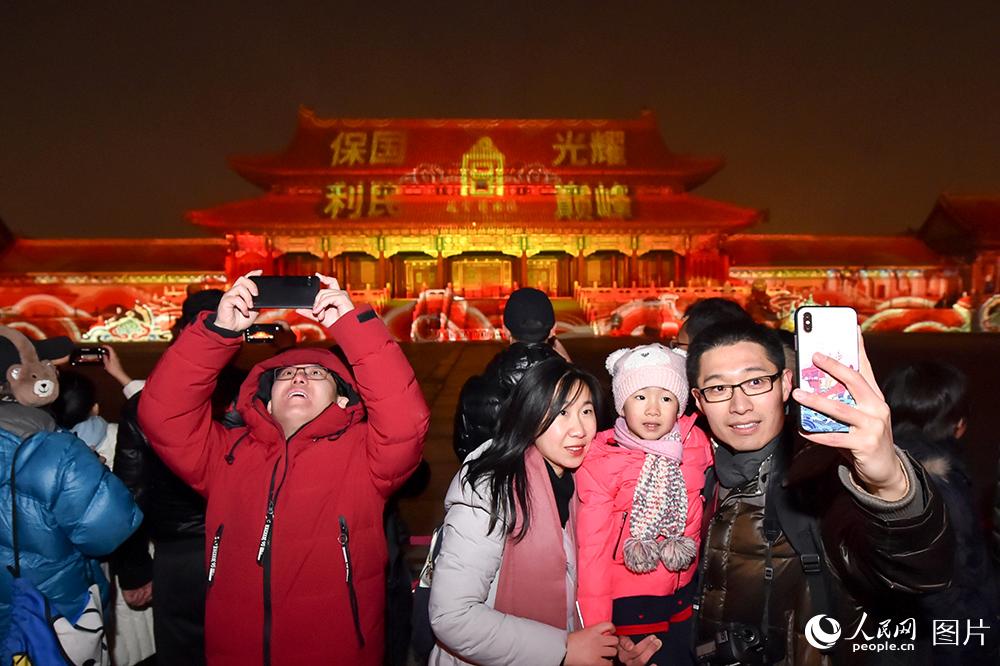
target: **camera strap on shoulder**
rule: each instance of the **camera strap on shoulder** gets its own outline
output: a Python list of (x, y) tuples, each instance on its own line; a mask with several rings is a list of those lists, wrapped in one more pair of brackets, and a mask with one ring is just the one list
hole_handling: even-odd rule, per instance
[(809, 592), (812, 615), (822, 614), (831, 615), (833, 611), (827, 570), (817, 518), (795, 506), (790, 492), (782, 483), (786, 466), (787, 457), (780, 451), (768, 480), (763, 526), (768, 543), (765, 565), (765, 623), (767, 619), (770, 578), (774, 576), (771, 561), (771, 552), (774, 541), (783, 533), (798, 556)]

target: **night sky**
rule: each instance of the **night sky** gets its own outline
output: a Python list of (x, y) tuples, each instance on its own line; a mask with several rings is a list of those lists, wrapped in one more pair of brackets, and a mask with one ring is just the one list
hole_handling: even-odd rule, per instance
[(259, 193), (227, 168), (226, 155), (277, 152), (291, 139), (300, 103), (327, 117), (635, 117), (644, 106), (656, 111), (665, 141), (675, 152), (725, 156), (728, 166), (696, 193), (745, 206), (771, 210), (765, 232), (896, 233), (921, 224), (941, 191), (1000, 194), (1000, 1), (895, 3), (743, 2), (548, 3), (528, 1), (439, 3), (145, 3), (17, 3), (1, 0), (0, 13), (0, 217), (17, 234), (28, 236), (186, 236), (200, 233), (181, 218), (187, 209), (212, 206)]

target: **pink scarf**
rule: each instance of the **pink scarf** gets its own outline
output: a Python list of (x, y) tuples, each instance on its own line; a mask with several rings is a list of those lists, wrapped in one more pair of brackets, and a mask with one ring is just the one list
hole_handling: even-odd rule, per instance
[(657, 440), (643, 440), (632, 433), (623, 417), (618, 417), (614, 426), (614, 441), (624, 448), (631, 450), (638, 450), (647, 453), (665, 457), (678, 463), (682, 460), (683, 446), (677, 422), (669, 433)]
[[(541, 622), (565, 630), (568, 617), (566, 579), (567, 561), (563, 543), (563, 533), (545, 460), (533, 445), (525, 454), (525, 465), (531, 516), (529, 530), (518, 544), (510, 536), (506, 541), (500, 571), (494, 608), (501, 612)], [(566, 529), (575, 534), (576, 495), (570, 503), (570, 515)], [(520, 530), (523, 512), (519, 506), (514, 535)]]

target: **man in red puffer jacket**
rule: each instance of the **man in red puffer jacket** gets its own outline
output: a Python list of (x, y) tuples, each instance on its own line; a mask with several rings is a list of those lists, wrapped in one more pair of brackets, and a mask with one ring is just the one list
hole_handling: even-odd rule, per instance
[(160, 457), (185, 481), (207, 497), (206, 534), (208, 589), (206, 604), (206, 658), (211, 665), (344, 663), (377, 665), (382, 663), (385, 547), (382, 525), (383, 502), (418, 466), (430, 415), (409, 363), (371, 308), (356, 309), (334, 279), (319, 276), (324, 285), (311, 308), (296, 312), (327, 327), (351, 365), (351, 372), (332, 352), (322, 349), (292, 349), (255, 366), (240, 391), (237, 408), (246, 426), (228, 430), (212, 420), (210, 399), (217, 376), (240, 348), (242, 332), (256, 320), (254, 271), (240, 278), (223, 297), (215, 314), (202, 315), (163, 356), (147, 382), (139, 412), (140, 423)]

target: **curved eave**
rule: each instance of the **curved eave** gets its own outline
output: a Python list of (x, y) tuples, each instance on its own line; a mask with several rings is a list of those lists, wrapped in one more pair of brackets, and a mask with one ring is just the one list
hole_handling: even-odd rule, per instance
[(731, 265), (735, 267), (821, 267), (864, 268), (869, 266), (903, 268), (940, 268), (944, 259), (920, 240), (912, 236), (845, 236), (740, 234), (729, 237), (722, 245), (722, 249), (731, 256)]
[(204, 228), (223, 233), (329, 233), (333, 230), (349, 233), (369, 233), (373, 230), (406, 230), (440, 228), (466, 228), (471, 225), (545, 229), (547, 233), (560, 228), (591, 229), (588, 233), (629, 230), (634, 233), (736, 233), (763, 219), (767, 213), (689, 195), (675, 195), (638, 197), (633, 201), (635, 217), (624, 219), (560, 219), (556, 217), (556, 202), (553, 196), (537, 196), (509, 199), (454, 198), (430, 196), (401, 200), (398, 204), (399, 214), (393, 217), (327, 219), (322, 215), (323, 199), (321, 195), (266, 194), (262, 197), (229, 203), (218, 207), (187, 212), (188, 221)]

